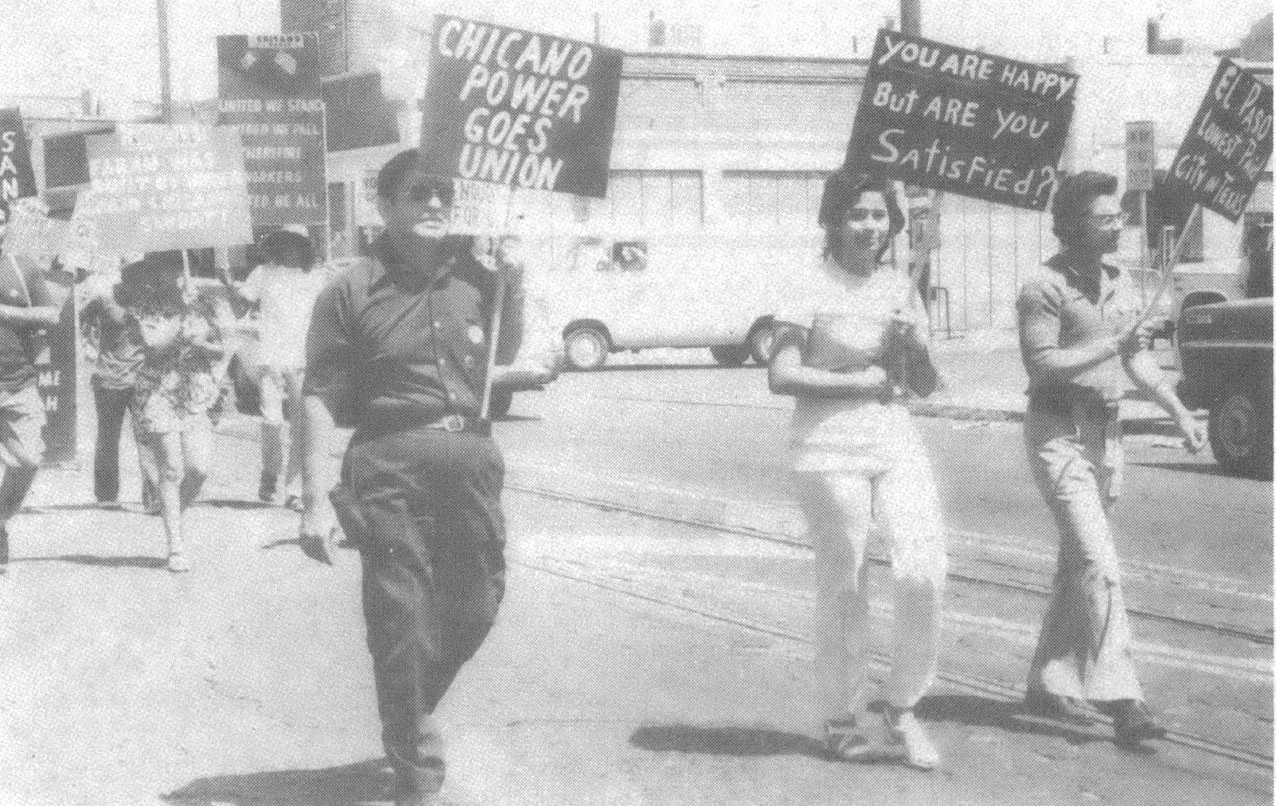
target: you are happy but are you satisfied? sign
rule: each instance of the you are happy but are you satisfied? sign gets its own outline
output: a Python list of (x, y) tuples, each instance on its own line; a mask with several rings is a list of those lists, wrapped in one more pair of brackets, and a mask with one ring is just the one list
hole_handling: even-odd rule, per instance
[(570, 39), (441, 15), (434, 20), (424, 103), (421, 147), (426, 171), (435, 175), (600, 198), (604, 198), (614, 130), (622, 56), (620, 51)]
[(878, 35), (855, 120), (846, 162), (848, 169), (908, 182), (916, 185), (1033, 210), (1045, 210), (1060, 179), (1058, 167), (1073, 114), (1078, 76), (1064, 71), (983, 53), (882, 29)]

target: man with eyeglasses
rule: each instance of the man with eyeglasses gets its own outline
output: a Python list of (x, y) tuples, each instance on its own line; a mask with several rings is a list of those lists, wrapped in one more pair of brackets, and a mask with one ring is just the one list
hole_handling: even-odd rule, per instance
[(1054, 585), (1030, 671), (1024, 706), (1026, 712), (1082, 725), (1094, 722), (1087, 702), (1112, 717), (1117, 743), (1130, 745), (1166, 733), (1147, 709), (1130, 652), (1131, 636), (1107, 510), (1120, 494), (1123, 460), (1117, 405), (1124, 391), (1126, 374), (1171, 415), (1193, 453), (1207, 441), (1203, 425), (1184, 407), (1148, 347), (1159, 322), (1138, 320), (1140, 301), (1120, 270), (1103, 259), (1116, 250), (1124, 218), (1117, 200), (1117, 177), (1088, 170), (1064, 179), (1053, 198), (1053, 228), (1062, 248), (1036, 275), (1025, 282), (1018, 299), (1020, 348), (1029, 379), (1024, 435), (1027, 455), (1036, 482), (1061, 532)]
[[(308, 335), (303, 393), (305, 451), (300, 539), (306, 554), (331, 564), (334, 515), (361, 553), (363, 606), (374, 670), (384, 748), (396, 774), (396, 804), (429, 802), (442, 785), (445, 766), (442, 737), (433, 712), (462, 666), (479, 648), (494, 621), (504, 590), (504, 524), (500, 501), (504, 464), (486, 421), (479, 418), (490, 329), (501, 272), (506, 292), (498, 343), (498, 362), (510, 360), (521, 342), (523, 297), (513, 241), (501, 241), (492, 271), (474, 257), (473, 239), (450, 234), (453, 181), (424, 174), (416, 149), (397, 154), (382, 167), (377, 179), (377, 205), (386, 227), (365, 256), (332, 282), (317, 298)], [(329, 460), (335, 425), (354, 427), (336, 486), (331, 488)]]

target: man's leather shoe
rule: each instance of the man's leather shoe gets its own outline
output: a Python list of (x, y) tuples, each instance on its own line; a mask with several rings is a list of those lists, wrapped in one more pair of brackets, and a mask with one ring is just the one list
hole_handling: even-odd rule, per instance
[(1136, 744), (1145, 740), (1164, 738), (1167, 729), (1156, 721), (1148, 707), (1140, 700), (1120, 700), (1113, 703), (1109, 711), (1112, 715), (1116, 744)]
[(1095, 719), (1083, 701), (1037, 689), (1029, 689), (1024, 698), (1021, 712), (1034, 716), (1058, 720), (1081, 726), (1089, 726), (1095, 724)]
[(445, 766), (443, 758), (423, 756), (414, 751), (404, 752), (389, 750), (389, 759), (395, 774), (395, 806), (424, 806), (435, 801), (435, 797), (441, 788), (444, 780)]

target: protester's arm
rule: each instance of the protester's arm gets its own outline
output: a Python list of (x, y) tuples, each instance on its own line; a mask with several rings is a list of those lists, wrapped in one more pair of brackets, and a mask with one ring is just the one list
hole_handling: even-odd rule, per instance
[(877, 397), (890, 389), (891, 381), (883, 368), (873, 365), (861, 371), (838, 372), (807, 366), (801, 362), (806, 336), (805, 329), (788, 323), (782, 323), (777, 326), (774, 354), (768, 369), (769, 388), (774, 394), (831, 397)]
[(56, 326), (60, 320), (60, 310), (53, 302), (42, 274), (38, 268), (23, 267), (15, 259), (13, 263), (15, 270), (22, 271), (30, 298), (30, 305), (25, 307), (0, 303), (0, 323), (24, 329), (36, 329)]
[(1098, 340), (1072, 348), (1063, 348), (1059, 346), (1061, 295), (1057, 289), (1043, 283), (1033, 283), (1025, 286), (1018, 299), (1019, 340), (1025, 367), (1030, 376), (1040, 382), (1053, 383), (1064, 383), (1111, 359), (1138, 349), (1138, 327), (1131, 326), (1118, 335)]
[(228, 266), (221, 266), (218, 273), (219, 278), (227, 290), (229, 299), (236, 316), (242, 316), (250, 308), (256, 305), (259, 299), (260, 267), (253, 269), (243, 283), (236, 282), (232, 277)]
[(1154, 355), (1144, 348), (1122, 359), (1124, 367), (1137, 386), (1147, 394), (1171, 416), (1185, 439), (1187, 447), (1194, 453), (1204, 448), (1208, 438), (1205, 425), (1186, 408), (1178, 396), (1167, 374), (1162, 371)]

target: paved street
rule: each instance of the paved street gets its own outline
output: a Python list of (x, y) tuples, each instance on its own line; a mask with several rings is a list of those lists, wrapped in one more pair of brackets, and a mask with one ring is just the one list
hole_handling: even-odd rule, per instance
[[(496, 434), (507, 452), (511, 579), (499, 626), (442, 706), (453, 760), (445, 793), (454, 803), (792, 804), (1270, 803), (1272, 788), (1272, 486), (1216, 474), (1209, 456), (1190, 457), (1154, 419), (1136, 421), (1127, 497), (1115, 517), (1134, 614), (1135, 647), (1150, 697), (1175, 733), (1148, 755), (1117, 750), (1106, 727), (1084, 731), (1018, 716), (1015, 709), (1053, 564), (1054, 530), (1027, 478), (1014, 421), (921, 418), (949, 520), (952, 563), (939, 682), (919, 711), (932, 725), (946, 766), (935, 774), (827, 762), (812, 739), (818, 722), (809, 693), (811, 580), (800, 520), (790, 499), (785, 461), (787, 402), (769, 395), (760, 369), (713, 369), (689, 353), (681, 369), (652, 363), (563, 377), (543, 393), (521, 394)], [(92, 507), (88, 473), (58, 469), (41, 475), (28, 511), (13, 523), (14, 560), (0, 590), (0, 803), (348, 804), (382, 802), (390, 780), (381, 762), (370, 667), (359, 610), (357, 557), (345, 550), (332, 570), (305, 559), (295, 545), (296, 515), (254, 502), (258, 462), (255, 421), (235, 415), (222, 423), (210, 488), (192, 512), (193, 573), (179, 578), (163, 572), (161, 524), (128, 508), (110, 513)], [(890, 609), (877, 565), (875, 676), (880, 676)], [(950, 395), (994, 402), (963, 369)], [(136, 479), (128, 478), (123, 496), (136, 501)]]

